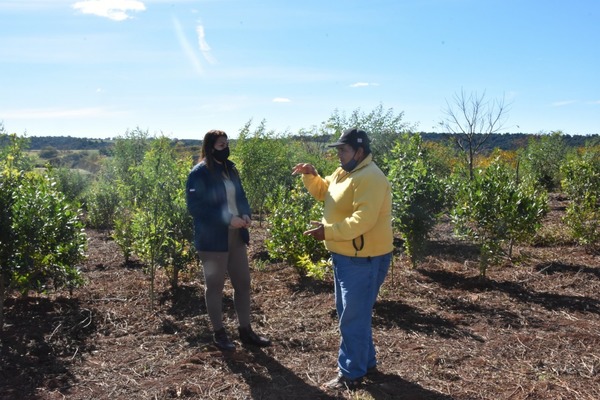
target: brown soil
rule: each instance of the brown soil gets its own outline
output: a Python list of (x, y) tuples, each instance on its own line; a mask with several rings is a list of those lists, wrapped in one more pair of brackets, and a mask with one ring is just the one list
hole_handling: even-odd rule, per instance
[[(118, 249), (106, 232), (89, 231), (89, 258), (81, 268), (88, 285), (74, 291), (44, 296), (9, 298), (5, 304), (6, 321), (0, 347), (0, 399), (430, 399), (439, 400), (462, 399), (600, 399), (600, 258), (560, 239), (550, 247), (541, 245), (516, 248), (520, 262), (489, 269), (486, 281), (478, 278), (477, 253), (474, 248), (451, 238), (448, 224), (440, 224), (432, 238), (429, 258), (416, 269), (409, 268), (405, 259), (398, 253), (374, 311), (374, 334), (379, 353), (380, 371), (355, 392), (322, 390), (321, 384), (335, 376), (338, 339), (331, 281), (319, 282), (300, 277), (292, 267), (266, 261), (264, 246), (265, 229), (255, 226), (251, 243), (254, 328), (275, 341), (271, 348), (257, 349), (240, 347), (230, 355), (219, 352), (212, 344), (198, 269), (182, 277), (180, 290), (174, 298), (162, 273), (157, 277), (155, 306), (151, 309), (148, 275), (138, 263), (125, 263)], [(544, 227), (545, 237), (560, 237), (560, 216), (565, 206), (556, 197)], [(236, 330), (231, 288), (227, 285), (224, 303), (226, 324), (232, 333)]]

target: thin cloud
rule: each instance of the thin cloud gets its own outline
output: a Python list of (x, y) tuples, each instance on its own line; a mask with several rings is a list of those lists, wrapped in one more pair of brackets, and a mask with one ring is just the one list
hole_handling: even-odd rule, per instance
[(27, 10), (38, 11), (43, 8), (45, 9), (50, 8), (63, 8), (73, 2), (70, 0), (2, 0), (0, 3), (0, 10), (6, 9), (11, 10)]
[(115, 21), (122, 21), (131, 18), (128, 12), (133, 11), (139, 12), (147, 10), (143, 2), (135, 0), (85, 0), (74, 3), (72, 7), (77, 10), (78, 10), (84, 14), (90, 14), (102, 17), (105, 17)]
[(109, 112), (102, 108), (90, 108), (66, 109), (48, 108), (50, 109), (25, 109), (8, 111), (3, 114), (3, 118), (12, 119), (60, 119), (71, 118), (96, 117), (117, 114), (113, 112)]
[(198, 25), (196, 28), (198, 38), (198, 42), (200, 50), (205, 59), (211, 64), (215, 64), (216, 60), (211, 53), (211, 49), (205, 39), (205, 34), (203, 25)]
[(506, 93), (506, 100), (512, 101), (516, 99), (519, 95), (519, 93), (515, 91), (510, 91)]
[(192, 46), (184, 34), (182, 26), (177, 18), (173, 17), (173, 22), (176, 34), (180, 45), (185, 54), (198, 74), (203, 75), (203, 68), (201, 63), (197, 55)]
[(361, 82), (357, 82), (352, 84), (349, 86), (355, 88), (362, 87), (375, 86), (379, 86), (379, 84), (375, 83)]
[(576, 103), (576, 101), (574, 100), (568, 100), (566, 101), (561, 101), (552, 103), (552, 106), (555, 107), (560, 107)]
[(279, 97), (272, 99), (272, 102), (277, 103), (289, 103), (292, 101), (288, 98)]

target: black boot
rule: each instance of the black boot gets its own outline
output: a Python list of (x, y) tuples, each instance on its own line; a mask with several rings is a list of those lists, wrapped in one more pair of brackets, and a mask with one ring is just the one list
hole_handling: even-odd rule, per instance
[(224, 327), (214, 332), (213, 337), (213, 341), (217, 348), (223, 351), (231, 351), (235, 350), (235, 344), (230, 340)]
[(271, 345), (271, 341), (269, 339), (262, 337), (258, 335), (252, 330), (251, 325), (246, 327), (240, 327), (238, 328), (240, 339), (243, 344), (250, 345), (254, 345), (260, 347), (266, 347)]

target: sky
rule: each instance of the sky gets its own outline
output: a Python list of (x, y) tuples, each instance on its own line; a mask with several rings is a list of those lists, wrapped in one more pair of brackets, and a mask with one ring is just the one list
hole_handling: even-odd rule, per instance
[(282, 134), (317, 128), (335, 112), (346, 116), (357, 110), (367, 113), (380, 106), (403, 116), (403, 121), (424, 132), (438, 132), (446, 110), (457, 93), (475, 94), (491, 101), (504, 101), (508, 107), (502, 132), (545, 133), (560, 130), (569, 135), (600, 133), (600, 0), (205, 0), (0, 0), (0, 120), (5, 132), (28, 136), (66, 136), (90, 138), (113, 138), (135, 129), (179, 139), (201, 139), (209, 129), (222, 129), (234, 138), (247, 122), (253, 128), (264, 122), (267, 129)]

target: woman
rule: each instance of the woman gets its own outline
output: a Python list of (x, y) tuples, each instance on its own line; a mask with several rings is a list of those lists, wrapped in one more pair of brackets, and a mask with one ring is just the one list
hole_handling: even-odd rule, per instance
[(228, 272), (234, 291), (234, 303), (239, 325), (239, 336), (242, 343), (265, 347), (271, 344), (269, 340), (254, 333), (250, 324), (250, 274), (246, 247), (249, 243), (250, 209), (239, 175), (233, 163), (228, 158), (230, 153), (227, 134), (219, 130), (208, 131), (203, 139), (201, 160), (190, 172), (186, 186), (186, 197), (188, 210), (193, 217), (195, 234), (195, 246), (203, 267), (205, 282), (205, 299), (208, 313), (214, 333), (213, 341), (220, 350), (235, 350), (235, 345), (231, 340), (222, 322), (222, 300), (226, 272)]

